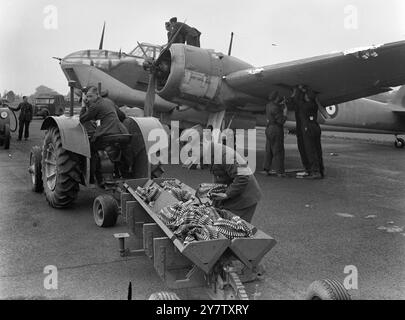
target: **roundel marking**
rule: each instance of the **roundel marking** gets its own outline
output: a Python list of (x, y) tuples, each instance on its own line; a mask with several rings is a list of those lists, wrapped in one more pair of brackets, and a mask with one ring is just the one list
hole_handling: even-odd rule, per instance
[(326, 111), (331, 118), (335, 118), (337, 116), (338, 112), (338, 105), (334, 105), (326, 107)]

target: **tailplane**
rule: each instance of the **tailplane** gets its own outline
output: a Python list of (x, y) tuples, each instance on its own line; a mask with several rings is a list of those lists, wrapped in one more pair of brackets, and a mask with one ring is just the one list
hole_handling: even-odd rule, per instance
[(396, 93), (394, 97), (391, 102), (391, 103), (395, 105), (404, 107), (405, 109), (405, 86), (401, 86)]

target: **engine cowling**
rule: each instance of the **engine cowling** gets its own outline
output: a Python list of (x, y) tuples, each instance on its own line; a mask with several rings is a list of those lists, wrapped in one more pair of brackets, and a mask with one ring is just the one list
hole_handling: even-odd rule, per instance
[(159, 64), (159, 68), (157, 90), (158, 95), (167, 100), (180, 104), (184, 104), (197, 109), (203, 109), (208, 111), (215, 112), (222, 110), (226, 107), (227, 98), (230, 94), (231, 89), (222, 81), (223, 76), (233, 72), (253, 67), (251, 65), (236, 58), (219, 53), (207, 49), (179, 44), (173, 44), (170, 49), (163, 55)]

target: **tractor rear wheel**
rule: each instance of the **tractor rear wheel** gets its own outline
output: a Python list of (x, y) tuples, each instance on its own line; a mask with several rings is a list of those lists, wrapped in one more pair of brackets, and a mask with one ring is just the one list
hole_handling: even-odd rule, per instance
[(4, 131), (4, 149), (9, 149), (10, 145), (10, 141), (11, 137), (10, 132), (10, 128), (9, 124), (5, 124)]
[(106, 228), (111, 227), (115, 225), (119, 214), (119, 208), (116, 200), (112, 196), (108, 195), (100, 195), (94, 200), (93, 207), (93, 214), (95, 223), (100, 227)]
[(51, 206), (55, 208), (64, 208), (71, 204), (77, 197), (79, 189), (79, 183), (81, 179), (80, 156), (76, 154), (63, 149), (59, 129), (56, 127), (51, 127), (46, 133), (42, 153), (42, 177), (46, 199)]
[(308, 289), (306, 299), (309, 300), (351, 300), (350, 296), (346, 289), (339, 281), (327, 279), (322, 280), (318, 280), (313, 282)]
[(41, 193), (43, 190), (42, 172), (41, 168), (42, 164), (42, 151), (41, 147), (37, 146), (35, 146), (31, 149), (30, 158), (30, 163), (29, 172), (31, 176), (32, 182), (32, 189), (34, 192)]

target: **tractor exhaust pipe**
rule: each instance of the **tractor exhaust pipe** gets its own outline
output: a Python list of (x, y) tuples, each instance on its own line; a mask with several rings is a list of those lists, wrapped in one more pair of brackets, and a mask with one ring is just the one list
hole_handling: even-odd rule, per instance
[(74, 87), (76, 82), (74, 81), (69, 81), (70, 93), (70, 117), (73, 117), (74, 113)]

